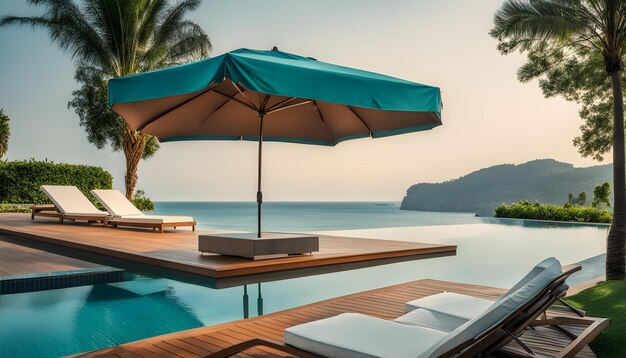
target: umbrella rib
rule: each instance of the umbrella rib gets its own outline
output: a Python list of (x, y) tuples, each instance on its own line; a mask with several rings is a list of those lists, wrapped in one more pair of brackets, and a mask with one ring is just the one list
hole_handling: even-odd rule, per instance
[(326, 123), (326, 122), (317, 102), (317, 101), (314, 100), (313, 102), (322, 122), (325, 123)]
[(336, 145), (336, 139), (335, 135), (330, 128), (329, 129), (328, 123), (324, 118), (324, 117), (320, 109), (317, 101), (313, 100), (313, 102), (320, 118), (320, 119), (327, 131), (331, 136), (335, 142)]
[(155, 116), (136, 130), (140, 132), (142, 131), (148, 126), (157, 120), (170, 113), (187, 104), (200, 97), (209, 91), (210, 91), (210, 84), (206, 89), (195, 96), (194, 96), (175, 106), (167, 110), (162, 112)]
[(371, 129), (366, 123), (351, 106), (347, 105), (346, 107), (358, 118), (367, 129), (369, 132), (370, 138), (372, 135), (372, 131)]
[[(257, 112), (259, 109), (245, 94), (241, 90), (238, 85), (231, 81), (230, 82), (235, 88), (238, 92), (238, 93), (242, 95)], [(230, 97), (233, 98), (234, 100), (234, 97)]]
[[(255, 111), (255, 112), (259, 110), (254, 106), (244, 102), (237, 99), (234, 96), (230, 96), (226, 94), (222, 93), (218, 91), (214, 90), (214, 93), (216, 93), (227, 98), (247, 107)], [(225, 103), (228, 102), (227, 100)], [(216, 111), (212, 112), (215, 113), (215, 112)]]
[[(202, 123), (206, 122), (210, 117), (218, 111), (226, 104), (230, 101), (229, 100), (225, 100), (223, 103), (218, 106), (218, 107), (205, 117)], [(222, 95), (228, 98), (233, 99), (232, 97), (228, 96), (217, 91), (214, 91), (214, 92)], [(243, 104), (246, 105), (247, 107), (247, 104)]]
[(279, 107), (284, 104), (292, 101), (298, 97), (291, 97), (278, 103), (274, 105), (268, 109), (268, 112), (271, 112), (278, 107)]
[(279, 111), (288, 109), (296, 107), (302, 105), (314, 102), (311, 100), (306, 100), (306, 101), (283, 107), (268, 111), (267, 114), (274, 113)]

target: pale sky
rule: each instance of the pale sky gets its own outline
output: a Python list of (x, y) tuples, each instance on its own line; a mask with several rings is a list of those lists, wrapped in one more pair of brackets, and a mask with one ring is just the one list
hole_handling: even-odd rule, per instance
[[(363, 139), (344, 142), (333, 148), (281, 143), (266, 143), (264, 147), (264, 196), (267, 201), (296, 200), (387, 200), (400, 201), (410, 184), (448, 180), (484, 167), (504, 163), (519, 163), (539, 158), (552, 158), (579, 166), (590, 166), (598, 163), (581, 157), (572, 144), (581, 124), (577, 105), (560, 99), (545, 99), (536, 83), (520, 84), (515, 73), (525, 58), (518, 55), (501, 56), (496, 49), (496, 41), (488, 36), (494, 14), (501, 0), (326, 1), (224, 1), (207, 1), (189, 18), (200, 24), (211, 37), (215, 55), (239, 48), (269, 49), (275, 45), (284, 51), (312, 57), (322, 61), (378, 72), (441, 88), (444, 102), (443, 125), (430, 131), (379, 139)], [(15, 27), (0, 29), (0, 106), (11, 119), (11, 138), (7, 159), (34, 159), (101, 166), (114, 176), (114, 186), (123, 190), (124, 163), (123, 154), (95, 148), (89, 143), (75, 113), (66, 106), (75, 88), (72, 58), (51, 44), (46, 31)], [(166, 142), (154, 158), (141, 162), (138, 187), (155, 200), (254, 201), (256, 188), (256, 144), (252, 142)], [(14, 0), (0, 2), (0, 15), (36, 15), (42, 11)]]

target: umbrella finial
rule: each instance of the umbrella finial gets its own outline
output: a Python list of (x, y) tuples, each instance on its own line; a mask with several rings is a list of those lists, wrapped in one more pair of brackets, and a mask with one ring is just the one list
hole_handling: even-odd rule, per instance
[(277, 46), (273, 46), (271, 50), (272, 51), (279, 51), (278, 47)]

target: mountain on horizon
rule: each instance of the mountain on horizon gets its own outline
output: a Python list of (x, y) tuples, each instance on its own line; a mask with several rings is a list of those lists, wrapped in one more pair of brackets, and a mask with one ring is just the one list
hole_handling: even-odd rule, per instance
[(557, 161), (553, 159), (539, 159), (516, 165), (512, 164), (503, 164), (481, 169), (456, 179), (440, 183), (423, 183), (412, 185), (408, 190), (401, 204), (400, 210), (471, 212), (481, 216), (492, 216), (496, 207), (502, 203), (512, 203), (520, 200), (539, 201), (545, 203), (562, 205), (567, 201), (568, 193), (586, 192), (589, 204), (593, 196), (593, 190), (596, 186), (605, 182), (612, 183), (612, 165), (608, 164), (581, 168), (577, 168), (570, 164)]

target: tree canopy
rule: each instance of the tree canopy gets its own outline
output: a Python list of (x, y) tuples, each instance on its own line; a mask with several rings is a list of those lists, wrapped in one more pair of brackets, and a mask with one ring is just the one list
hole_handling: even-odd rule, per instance
[(573, 141), (583, 155), (600, 159), (611, 148), (613, 152), (613, 177), (614, 193), (613, 218), (607, 241), (606, 279), (624, 279), (626, 274), (626, 156), (624, 122), (624, 76), (623, 69), (626, 46), (626, 0), (506, 0), (495, 14), (493, 30), (489, 33), (500, 42), (498, 46), (503, 55), (517, 50), (528, 54), (528, 63), (520, 68), (518, 75), (523, 82), (537, 77), (546, 96), (559, 95), (582, 104), (580, 113), (585, 122), (581, 128), (583, 133)]
[(202, 0), (182, 0), (172, 4), (167, 0), (83, 0), (77, 3), (71, 0), (27, 0), (31, 4), (44, 8), (44, 15), (27, 17), (7, 16), (0, 19), (0, 26), (22, 25), (45, 29), (54, 43), (72, 56), (76, 66), (75, 78), (81, 87), (74, 91), (68, 106), (78, 114), (81, 126), (86, 130), (88, 140), (98, 148), (104, 148), (109, 144), (113, 150), (123, 150), (126, 161), (126, 196), (131, 199), (138, 179), (137, 174), (139, 161), (153, 155), (160, 148), (156, 138), (131, 130), (123, 120), (108, 108), (107, 89), (107, 80), (114, 78), (181, 64), (208, 57), (212, 45), (208, 36), (198, 24), (186, 19), (187, 14), (200, 6)]
[(603, 209), (604, 206), (609, 207), (611, 206), (610, 200), (611, 188), (610, 183), (606, 182), (599, 185), (594, 188), (594, 194), (592, 202), (592, 206), (597, 209)]
[[(611, 150), (613, 142), (613, 103), (610, 77), (607, 76), (603, 59), (598, 53), (584, 48), (572, 53), (564, 48), (539, 46), (528, 51), (527, 62), (518, 69), (518, 78), (523, 84), (536, 79), (545, 97), (561, 97), (569, 101), (577, 102), (580, 106), (579, 114), (584, 123), (580, 127), (581, 134), (572, 140), (581, 155), (600, 161), (604, 160), (604, 155)], [(626, 88), (626, 79), (622, 73), (622, 86)], [(503, 52), (507, 52), (506, 48), (502, 48)]]

